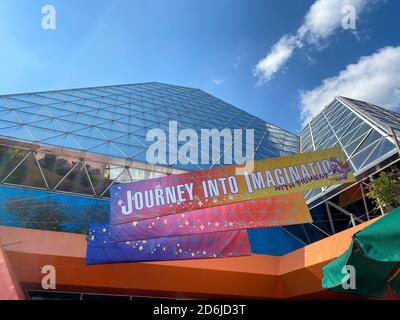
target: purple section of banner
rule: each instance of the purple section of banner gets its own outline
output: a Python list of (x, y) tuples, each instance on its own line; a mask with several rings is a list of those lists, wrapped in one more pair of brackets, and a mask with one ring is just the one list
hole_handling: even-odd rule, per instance
[(153, 239), (136, 241), (118, 242), (111, 242), (109, 236), (110, 236), (109, 225), (97, 225), (91, 227), (89, 231), (88, 238), (86, 261), (87, 266), (88, 265), (154, 261), (177, 260), (208, 259), (233, 257), (250, 255), (250, 247), (246, 231), (230, 231), (214, 233)]
[(284, 198), (277, 196), (224, 205), (225, 206), (214, 207), (150, 219), (125, 224), (115, 225), (110, 227), (110, 239), (117, 242), (135, 240), (152, 239), (162, 237), (189, 235), (258, 228), (266, 228), (287, 225), (301, 224), (313, 222), (302, 194), (293, 193)]

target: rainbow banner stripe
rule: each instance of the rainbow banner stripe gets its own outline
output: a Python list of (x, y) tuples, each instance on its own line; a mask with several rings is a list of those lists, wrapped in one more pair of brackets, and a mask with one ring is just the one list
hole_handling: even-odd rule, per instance
[(310, 223), (312, 219), (302, 193), (294, 193), (283, 196), (276, 196), (262, 199), (258, 199), (241, 202), (176, 214), (112, 226), (109, 227), (111, 241), (120, 242), (135, 240), (153, 239), (153, 238), (221, 232), (226, 231), (260, 228), (264, 228), (288, 225)]

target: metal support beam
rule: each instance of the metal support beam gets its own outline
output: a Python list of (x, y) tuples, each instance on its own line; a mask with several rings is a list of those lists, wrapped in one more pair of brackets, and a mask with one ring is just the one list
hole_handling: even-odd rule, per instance
[(365, 196), (364, 190), (361, 182), (360, 185), (360, 189), (362, 194), (363, 202), (364, 206), (367, 219), (369, 222), (370, 218), (368, 208)]
[(394, 143), (395, 144), (399, 154), (400, 156), (400, 144), (399, 142), (394, 128), (390, 127), (389, 130), (389, 137), (390, 135), (393, 139)]
[(332, 232), (332, 234), (335, 234), (336, 232), (335, 230), (333, 221), (331, 213), (328, 202), (329, 201), (325, 202), (325, 204), (327, 211), (330, 225)]
[(347, 216), (349, 216), (353, 224), (354, 227), (355, 225), (355, 221), (359, 222), (360, 223), (364, 223), (364, 221), (348, 211), (342, 208), (336, 204), (330, 201), (325, 202), (327, 203), (341, 212)]

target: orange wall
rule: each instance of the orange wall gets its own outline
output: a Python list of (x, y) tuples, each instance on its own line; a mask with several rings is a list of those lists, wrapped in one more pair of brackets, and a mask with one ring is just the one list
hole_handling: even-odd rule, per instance
[(308, 295), (326, 297), (335, 296), (321, 288), (322, 271), (321, 267), (344, 252), (350, 244), (352, 235), (373, 221), (358, 226), (312, 244), (306, 247), (281, 257), (261, 255), (256, 254), (246, 257), (220, 259), (118, 264), (111, 265), (85, 266), (86, 244), (86, 236), (80, 235), (5, 227), (0, 227), (0, 242), (5, 248), (14, 273), (23, 288), (41, 290), (41, 267), (45, 265), (54, 265), (57, 271), (57, 291), (69, 291), (166, 297), (193, 298), (252, 298), (267, 299), (294, 298)]

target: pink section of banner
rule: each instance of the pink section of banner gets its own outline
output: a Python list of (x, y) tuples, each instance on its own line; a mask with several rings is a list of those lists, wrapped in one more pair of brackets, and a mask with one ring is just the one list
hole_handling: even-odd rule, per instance
[(220, 232), (222, 231), (272, 227), (285, 225), (302, 224), (312, 222), (312, 219), (302, 194), (295, 193), (287, 197), (273, 196), (268, 198), (252, 200), (238, 203), (229, 204), (222, 206), (209, 208), (145, 220), (125, 224), (115, 225), (110, 227), (110, 241), (121, 241), (136, 240), (195, 234)]

